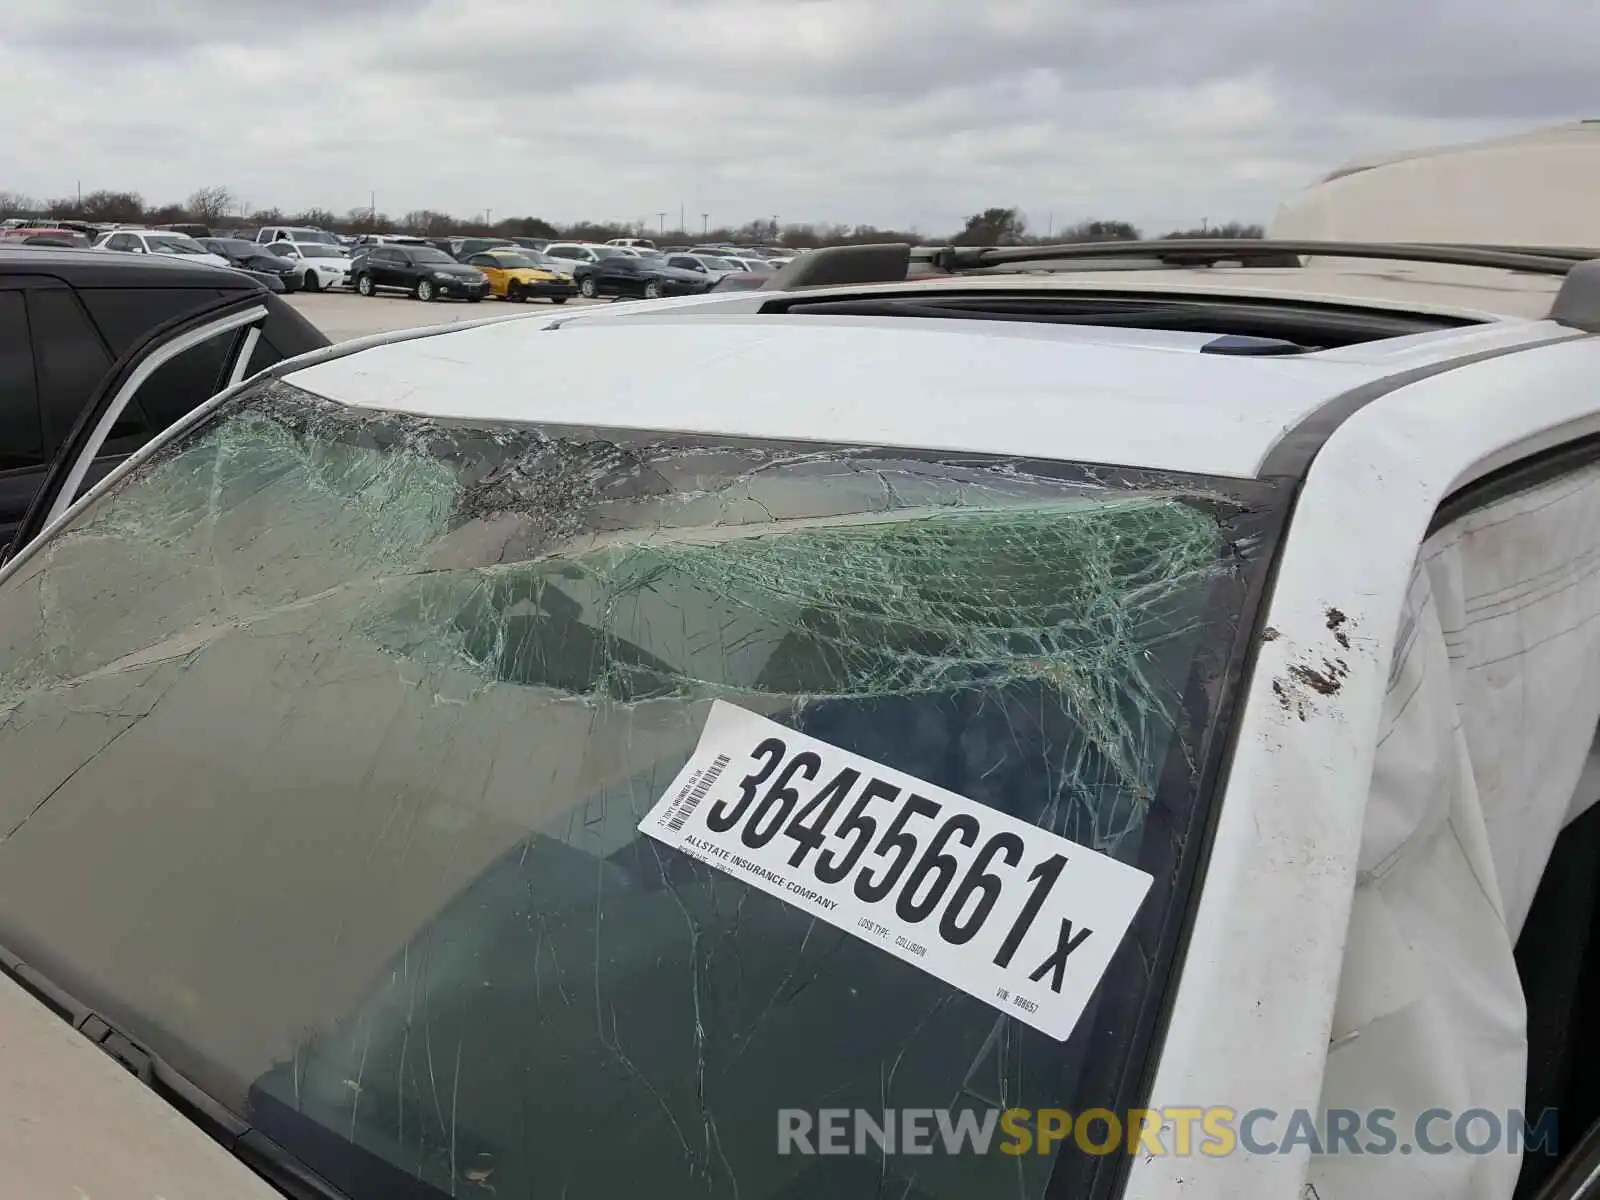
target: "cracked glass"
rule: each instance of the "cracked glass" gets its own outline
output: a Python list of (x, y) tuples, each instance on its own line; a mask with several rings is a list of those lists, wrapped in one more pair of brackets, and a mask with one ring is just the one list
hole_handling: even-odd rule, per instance
[[(1057, 1154), (780, 1156), (778, 1110), (1041, 1107), (1108, 1103), (1142, 1043), (1135, 1026), (1170, 984), (1151, 965), (1181, 906), (1173, 899), (1216, 679), (1200, 666), (1226, 658), (1251, 550), (1226, 487), (966, 456), (741, 442), (684, 435), (450, 423), (333, 405), (281, 381), (262, 381), (153, 455), (16, 564), (0, 605), (0, 941), (359, 1200), (402, 1195), (615, 1197), (647, 1182), (651, 1197), (1043, 1196)], [(1155, 895), (1072, 1038), (1056, 1043), (913, 967), (638, 833), (635, 827), (688, 757), (714, 699), (729, 701), (1160, 874)]]

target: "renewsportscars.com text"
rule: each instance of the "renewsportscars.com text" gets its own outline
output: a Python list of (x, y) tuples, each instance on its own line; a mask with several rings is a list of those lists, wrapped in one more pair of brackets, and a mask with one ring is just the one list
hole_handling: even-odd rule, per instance
[(1050, 1154), (1070, 1148), (1091, 1155), (1121, 1153), (1163, 1156), (1275, 1155), (1307, 1151), (1314, 1154), (1557, 1154), (1557, 1112), (1550, 1108), (1530, 1118), (1519, 1111), (1429, 1109), (1408, 1120), (1389, 1109), (1276, 1112), (1272, 1110), (1193, 1106), (1116, 1113), (1102, 1108), (1075, 1114), (1059, 1109), (862, 1109), (778, 1110), (778, 1153), (808, 1155)]

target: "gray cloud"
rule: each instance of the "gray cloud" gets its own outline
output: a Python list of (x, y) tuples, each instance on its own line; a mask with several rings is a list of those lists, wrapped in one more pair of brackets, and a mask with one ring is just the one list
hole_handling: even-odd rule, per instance
[(1122, 215), (1151, 226), (1269, 215), (1283, 195), (1349, 158), (1415, 145), (1466, 139), (1600, 112), (1592, 58), (1600, 39), (1600, 7), (1587, 0), (1530, 0), (1514, 6), (1420, 0), (1083, 0), (604, 0), (591, 4), (494, 0), (229, 0), (153, 0), (139, 7), (109, 0), (1, 0), (0, 95), (15, 112), (51, 94), (49, 137), (27, 133), (0, 188), (58, 195), (76, 184), (131, 187), (153, 198), (180, 198), (199, 185), (224, 182), (259, 205), (352, 207), (378, 191), (380, 206), (649, 220), (662, 208), (736, 221), (759, 215), (911, 226), (939, 233), (979, 206), (1018, 203), (1039, 223)]

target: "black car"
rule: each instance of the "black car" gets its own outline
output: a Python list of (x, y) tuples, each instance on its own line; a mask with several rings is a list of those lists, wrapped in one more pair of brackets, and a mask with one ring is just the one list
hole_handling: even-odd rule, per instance
[(448, 254), (433, 246), (392, 244), (377, 246), (352, 265), (356, 291), (365, 296), (374, 296), (383, 288), (403, 289), (419, 300), (431, 301), (453, 296), (475, 303), (485, 298), (490, 290), (488, 279), (481, 270), (460, 264)]
[(516, 248), (516, 243), (509, 238), (489, 236), (475, 236), (469, 237), (456, 236), (443, 238), (430, 238), (427, 243), (443, 251), (460, 262), (464, 262), (473, 255), (497, 248)]
[[(277, 361), (330, 345), (325, 336), (256, 279), (241, 272), (154, 255), (141, 256), (39, 247), (0, 250), (0, 548), (10, 540), (53, 461), (91, 396), (117, 360), (139, 345), (158, 326), (234, 295), (258, 295), (269, 314), (246, 370), (253, 374)], [(200, 344), (160, 367), (140, 389), (134, 403), (113, 428), (85, 485), (94, 483), (129, 454), (220, 389), (228, 350), (217, 342)]]
[(260, 244), (240, 238), (226, 237), (208, 237), (197, 239), (205, 249), (224, 258), (235, 267), (258, 274), (277, 278), (285, 292), (293, 292), (301, 289), (302, 281), (297, 264), (272, 253)]
[(708, 275), (670, 266), (662, 259), (620, 254), (604, 258), (597, 262), (579, 264), (572, 273), (582, 295), (591, 298), (602, 296), (641, 296), (647, 298), (704, 293), (712, 281)]

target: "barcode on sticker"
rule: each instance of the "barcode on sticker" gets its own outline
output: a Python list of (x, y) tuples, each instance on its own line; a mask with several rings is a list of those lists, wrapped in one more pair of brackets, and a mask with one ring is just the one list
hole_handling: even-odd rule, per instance
[(697, 780), (692, 780), (676, 800), (666, 827), (673, 832), (679, 832), (699, 804), (706, 796), (720, 774), (730, 761), (730, 756), (724, 754), (718, 756)]

